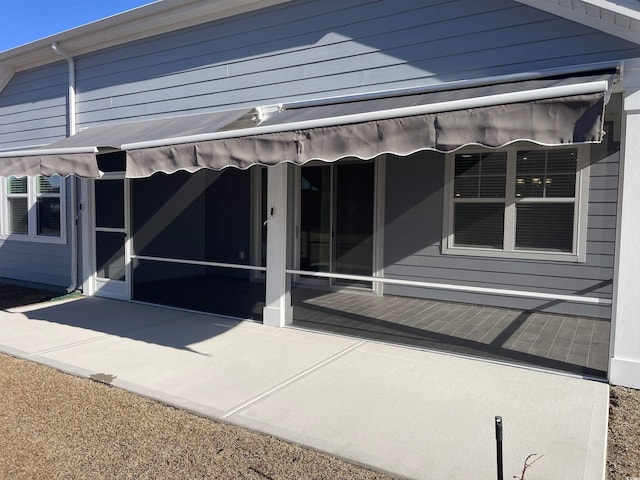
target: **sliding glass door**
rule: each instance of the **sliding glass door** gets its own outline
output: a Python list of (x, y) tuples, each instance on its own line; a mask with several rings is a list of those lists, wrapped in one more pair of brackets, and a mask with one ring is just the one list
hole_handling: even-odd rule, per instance
[[(298, 232), (299, 269), (307, 271), (369, 276), (373, 274), (375, 169), (372, 161), (359, 161), (325, 165), (309, 166), (300, 168)], [(327, 283), (335, 285), (349, 285), (370, 288), (372, 283), (341, 279), (317, 280), (313, 283)]]

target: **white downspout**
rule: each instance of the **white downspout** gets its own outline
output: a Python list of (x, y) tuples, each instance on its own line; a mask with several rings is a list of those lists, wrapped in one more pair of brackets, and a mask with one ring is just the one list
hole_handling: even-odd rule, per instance
[(51, 46), (54, 52), (64, 58), (69, 63), (69, 77), (68, 100), (68, 110), (69, 132), (69, 136), (75, 135), (76, 131), (76, 104), (75, 73), (75, 62), (73, 58), (61, 49), (57, 42), (53, 42)]
[[(76, 193), (76, 186), (77, 178), (73, 176), (70, 183), (71, 189), (70, 197), (71, 199), (71, 215), (72, 219), (71, 228), (71, 282), (66, 291), (70, 293), (77, 289), (78, 281), (78, 261), (77, 242), (78, 230), (77, 226), (78, 218), (78, 213)], [(68, 114), (69, 136), (75, 135), (76, 131), (76, 96), (75, 63), (74, 59), (60, 48), (57, 42), (53, 42), (51, 46), (54, 52), (62, 57), (68, 62), (69, 68), (68, 107)]]

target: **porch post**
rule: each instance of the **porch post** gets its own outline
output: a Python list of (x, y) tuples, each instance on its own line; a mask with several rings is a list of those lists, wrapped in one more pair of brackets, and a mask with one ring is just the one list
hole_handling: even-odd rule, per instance
[(288, 175), (288, 165), (284, 163), (279, 165), (268, 168), (267, 187), (267, 238), (265, 307), (263, 311), (263, 321), (265, 325), (281, 327), (291, 324), (293, 319), (292, 312), (290, 289), (290, 280), (285, 272), (287, 264), (287, 255), (288, 247), (287, 243)]
[(640, 249), (638, 245), (640, 237), (640, 182), (640, 61), (635, 60), (631, 65), (625, 64), (624, 86), (626, 91), (623, 110), (625, 130), (623, 141), (619, 179), (616, 255), (614, 281), (609, 378), (612, 384), (640, 388)]
[(91, 184), (92, 180), (80, 178), (80, 224), (81, 240), (78, 245), (81, 253), (81, 268), (82, 290), (83, 294), (90, 296), (94, 295), (95, 291), (93, 280), (94, 273), (93, 262), (94, 249), (92, 233), (93, 217), (93, 211), (92, 196), (90, 193)]

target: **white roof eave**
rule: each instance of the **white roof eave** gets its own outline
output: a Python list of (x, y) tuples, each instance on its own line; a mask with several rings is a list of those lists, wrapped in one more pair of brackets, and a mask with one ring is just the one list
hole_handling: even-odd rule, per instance
[[(59, 61), (60, 57), (51, 50), (51, 43), (56, 42), (71, 55), (75, 56), (188, 27), (224, 18), (283, 3), (291, 0), (162, 0), (59, 33), (0, 53), (0, 66), (5, 69), (10, 69), (15, 72)], [(0, 86), (2, 78), (0, 70)]]
[(14, 75), (15, 71), (12, 67), (5, 65), (0, 64), (0, 93), (9, 82)]
[(514, 0), (520, 3), (539, 9), (612, 35), (640, 45), (640, 3), (636, 0), (581, 0)]

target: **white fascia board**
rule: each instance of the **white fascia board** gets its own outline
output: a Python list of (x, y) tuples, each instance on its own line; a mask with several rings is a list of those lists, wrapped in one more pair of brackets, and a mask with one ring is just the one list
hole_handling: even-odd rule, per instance
[(627, 16), (640, 20), (640, 8), (638, 4), (638, 0), (617, 0), (613, 2), (609, 0), (582, 0), (583, 3), (588, 4), (611, 11), (611, 12)]
[(61, 60), (51, 52), (51, 43), (56, 42), (72, 56), (79, 55), (181, 29), (284, 3), (291, 0), (162, 0), (56, 34), (4, 52), (0, 52), (0, 64), (5, 64), (18, 71), (52, 63)]
[(13, 77), (15, 71), (12, 67), (5, 65), (0, 64), (0, 94), (9, 82)]
[(640, 9), (636, 0), (618, 0), (614, 3), (607, 0), (574, 0), (571, 7), (562, 4), (557, 0), (514, 0), (522, 4), (530, 6), (587, 26), (611, 35), (627, 40), (636, 44), (640, 44)]

